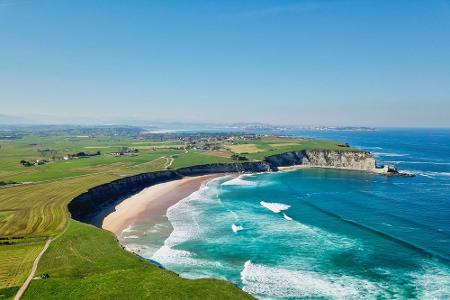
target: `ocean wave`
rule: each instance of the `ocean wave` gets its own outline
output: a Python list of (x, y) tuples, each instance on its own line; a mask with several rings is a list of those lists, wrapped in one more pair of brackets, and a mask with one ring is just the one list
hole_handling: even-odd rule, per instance
[(356, 145), (355, 147), (357, 148), (371, 150), (381, 150), (384, 148), (376, 146), (371, 147), (373, 146), (364, 146)]
[(124, 233), (135, 232), (136, 230), (135, 231), (131, 225), (130, 225), (121, 232)]
[(271, 267), (259, 264), (255, 264), (250, 261), (246, 261), (241, 272), (241, 279), (243, 286), (243, 290), (254, 295), (266, 297), (281, 297), (285, 298), (294, 297), (327, 297), (337, 299), (353, 299), (372, 298), (386, 296), (383, 289), (370, 281), (364, 280), (349, 276), (344, 276), (325, 274), (309, 271), (292, 270), (276, 267)]
[(293, 220), (293, 219), (284, 213), (283, 214), (284, 219), (289, 220), (289, 221)]
[(231, 227), (233, 232), (236, 233), (239, 231), (243, 230), (244, 228), (241, 226), (234, 224), (232, 224)]
[(195, 254), (185, 250), (174, 249), (167, 246), (163, 246), (155, 252), (151, 258), (152, 259), (157, 261), (164, 265), (171, 266), (169, 265), (174, 265), (193, 266), (201, 268), (218, 268), (222, 266), (220, 262), (197, 258)]
[(394, 160), (392, 161), (388, 161), (392, 163), (397, 163), (397, 164), (401, 163), (410, 164), (422, 164), (439, 165), (450, 165), (450, 162), (444, 162), (426, 161), (414, 161), (398, 160)]
[(246, 177), (241, 175), (242, 176), (237, 177), (227, 181), (223, 182), (222, 185), (227, 186), (255, 186), (256, 184), (256, 183), (251, 181), (245, 180), (241, 177)]
[(416, 273), (408, 274), (416, 280), (414, 286), (415, 288), (419, 299), (450, 299), (450, 270), (448, 267), (441, 265), (433, 265), (425, 264), (423, 269), (423, 273)]
[(199, 239), (201, 234), (201, 229), (197, 221), (198, 217), (203, 211), (202, 207), (198, 205), (199, 203), (203, 205), (210, 205), (217, 202), (218, 185), (221, 180), (215, 179), (204, 183), (203, 183), (199, 190), (198, 190), (169, 208), (166, 214), (173, 228), (172, 232), (166, 240), (165, 245), (169, 247), (172, 247), (189, 240)]
[(375, 156), (393, 157), (399, 157), (408, 156), (409, 154), (396, 153), (384, 152), (373, 152), (372, 154)]
[(404, 172), (413, 174), (417, 176), (427, 177), (427, 178), (446, 177), (450, 177), (450, 172), (441, 172), (431, 171), (413, 170), (403, 170)]
[(140, 237), (136, 235), (131, 235), (129, 236), (125, 236), (124, 239), (137, 239)]
[[(176, 246), (187, 241), (200, 240), (207, 228), (201, 228), (198, 222), (200, 215), (205, 207), (217, 202), (218, 187), (223, 178), (217, 178), (204, 183), (198, 190), (169, 208), (167, 211), (167, 217), (171, 224), (173, 229), (168, 238), (164, 241), (164, 245), (153, 254), (151, 258), (161, 263), (170, 267), (172, 265), (194, 266), (208, 268), (214, 268), (220, 266), (219, 262), (210, 261), (205, 259), (198, 259), (195, 255), (188, 251), (173, 248)], [(188, 273), (182, 275), (186, 277), (194, 276), (195, 278), (199, 278), (198, 274), (194, 275)]]
[(285, 204), (281, 203), (271, 203), (263, 201), (261, 201), (260, 204), (264, 207), (270, 210), (275, 213), (278, 213), (282, 211), (286, 210), (290, 208), (290, 205)]

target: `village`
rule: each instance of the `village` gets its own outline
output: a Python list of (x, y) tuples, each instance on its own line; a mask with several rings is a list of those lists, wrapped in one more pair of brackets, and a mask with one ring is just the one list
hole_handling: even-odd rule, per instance
[[(135, 140), (153, 142), (168, 142), (172, 141), (177, 144), (166, 147), (172, 150), (218, 152), (224, 152), (229, 151), (228, 146), (237, 144), (243, 141), (255, 140), (270, 136), (266, 134), (234, 133), (219, 133), (215, 132), (207, 133), (197, 132), (193, 133), (173, 132), (168, 133), (150, 133), (138, 135)], [(60, 150), (52, 149), (37, 149), (39, 158), (28, 160), (23, 159), (19, 162), (22, 166), (27, 167), (38, 166), (46, 164), (52, 161), (67, 161), (77, 159), (84, 159), (102, 155), (101, 151), (97, 150), (93, 152), (81, 151), (74, 153), (62, 154)], [(137, 147), (133, 147), (121, 146), (118, 150), (107, 152), (107, 155), (114, 157), (129, 156), (135, 156), (139, 155), (140, 151)], [(248, 159), (244, 156), (232, 153), (230, 159), (243, 161)], [(151, 147), (149, 151), (157, 151), (158, 147)], [(30, 146), (38, 146), (35, 144), (30, 144)]]

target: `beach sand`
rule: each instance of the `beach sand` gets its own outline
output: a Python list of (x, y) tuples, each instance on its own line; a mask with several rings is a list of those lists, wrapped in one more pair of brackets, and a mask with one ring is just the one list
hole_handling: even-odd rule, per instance
[(304, 169), (311, 168), (311, 166), (305, 165), (293, 165), (289, 166), (279, 166), (278, 169), (280, 171), (286, 171), (293, 170)]
[(153, 217), (164, 215), (169, 207), (175, 204), (182, 199), (188, 196), (200, 188), (202, 182), (218, 177), (224, 176), (227, 174), (211, 174), (209, 175), (186, 177), (181, 179), (167, 182), (148, 187), (137, 194), (130, 197), (124, 200), (115, 207), (115, 211), (105, 217), (102, 224), (102, 228), (112, 232), (117, 236), (121, 234), (123, 230), (129, 226), (142, 220), (147, 220)]

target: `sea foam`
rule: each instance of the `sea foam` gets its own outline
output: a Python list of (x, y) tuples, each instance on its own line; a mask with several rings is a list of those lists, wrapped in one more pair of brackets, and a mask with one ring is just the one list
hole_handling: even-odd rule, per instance
[(293, 219), (284, 213), (283, 212), (283, 216), (286, 220), (290, 221), (293, 220)]
[(235, 224), (232, 224), (231, 227), (233, 232), (236, 233), (239, 231), (243, 230), (243, 227)]
[(270, 210), (275, 213), (278, 213), (282, 211), (286, 210), (290, 208), (290, 205), (285, 204), (281, 203), (273, 203), (262, 201), (259, 203), (264, 207)]
[(370, 281), (364, 280), (349, 276), (329, 275), (308, 271), (292, 270), (252, 263), (251, 261), (246, 261), (243, 269), (241, 273), (241, 279), (244, 291), (248, 292), (254, 295), (262, 295), (266, 297), (278, 297), (282, 298), (297, 297), (313, 298), (318, 297), (322, 298), (347, 299), (352, 299), (373, 298), (383, 296), (383, 290)]
[(223, 181), (222, 185), (227, 186), (254, 186), (257, 184), (254, 182), (243, 179), (243, 177), (248, 177), (246, 176), (240, 176), (224, 182)]
[[(169, 208), (167, 212), (167, 216), (173, 228), (173, 230), (169, 236), (164, 242), (164, 245), (155, 252), (151, 258), (166, 266), (177, 265), (192, 266), (208, 268), (215, 268), (220, 267), (221, 263), (198, 258), (195, 254), (185, 250), (174, 249), (175, 246), (188, 241), (199, 240), (204, 234), (205, 228), (201, 228), (197, 220), (203, 210), (202, 206), (208, 206), (216, 202), (217, 184), (221, 179), (219, 178), (207, 182), (201, 186), (198, 190)], [(190, 277), (197, 278), (202, 277), (202, 274), (181, 274), (185, 277)]]
[(399, 157), (408, 156), (408, 154), (397, 153), (381, 152), (373, 152), (373, 155), (377, 156), (392, 157)]

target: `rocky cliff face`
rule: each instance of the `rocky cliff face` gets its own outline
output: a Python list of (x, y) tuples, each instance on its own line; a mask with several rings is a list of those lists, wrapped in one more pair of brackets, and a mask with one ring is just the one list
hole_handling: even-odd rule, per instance
[(140, 174), (119, 179), (93, 188), (75, 198), (69, 203), (68, 208), (73, 219), (74, 219), (99, 226), (101, 220), (115, 208), (110, 206), (119, 200), (132, 195), (147, 187), (160, 183), (178, 179), (187, 176), (199, 175), (217, 173), (254, 172), (263, 172), (271, 170), (271, 166), (266, 162), (243, 162), (245, 163), (227, 164), (208, 164), (182, 168), (175, 171), (160, 171)]
[(376, 166), (376, 161), (369, 152), (357, 151), (339, 151), (317, 150), (306, 150), (302, 151), (292, 152), (266, 157), (266, 161), (274, 168), (281, 166), (298, 165), (305, 165), (315, 167), (329, 167), (347, 169), (369, 171), (374, 172), (378, 172)]
[(306, 150), (304, 151), (290, 152), (267, 157), (263, 162), (248, 162), (225, 164), (210, 164), (194, 166), (171, 171), (159, 171), (131, 176), (119, 179), (93, 188), (75, 198), (69, 203), (68, 207), (71, 214), (74, 219), (99, 226), (104, 217), (114, 210), (113, 204), (122, 199), (136, 193), (149, 186), (168, 181), (179, 179), (185, 176), (218, 173), (245, 172), (257, 172), (276, 171), (279, 166), (304, 165), (315, 167), (329, 167), (356, 170), (368, 171), (383, 174), (387, 174), (389, 168), (377, 169), (376, 162), (369, 152), (343, 150), (339, 151), (315, 150)]

